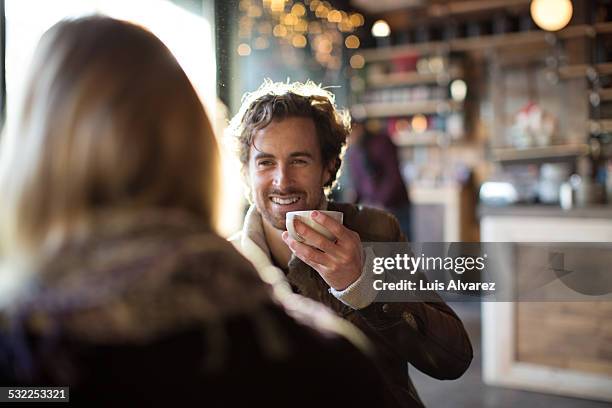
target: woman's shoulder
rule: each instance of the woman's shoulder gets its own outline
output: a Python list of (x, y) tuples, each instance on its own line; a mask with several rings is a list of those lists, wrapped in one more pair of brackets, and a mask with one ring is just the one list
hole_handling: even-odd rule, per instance
[(197, 322), (204, 323), (248, 310), (270, 301), (270, 289), (259, 277), (253, 268), (231, 244), (213, 232), (194, 223), (187, 217), (161, 217), (116, 229), (109, 228), (103, 229), (85, 239), (69, 243), (46, 261), (41, 263), (24, 295), (11, 307), (27, 318), (32, 329), (43, 335), (45, 331), (58, 329), (79, 339), (104, 342), (143, 340), (173, 330), (178, 326)]

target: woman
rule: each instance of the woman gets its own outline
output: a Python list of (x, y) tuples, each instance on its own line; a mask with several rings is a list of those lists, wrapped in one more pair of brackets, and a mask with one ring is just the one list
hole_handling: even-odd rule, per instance
[(272, 402), (296, 405), (335, 400), (374, 403), (381, 397), (377, 375), (361, 352), (346, 338), (322, 326), (337, 325), (330, 315), (301, 299), (294, 300), (291, 318), (250, 266), (227, 242), (213, 233), (212, 222), (215, 214), (217, 151), (209, 120), (189, 80), (165, 46), (152, 33), (128, 23), (97, 16), (58, 23), (45, 34), (37, 48), (17, 132), (6, 136), (0, 148), (0, 385), (69, 386), (71, 401), (160, 403), (186, 401), (228, 406)]

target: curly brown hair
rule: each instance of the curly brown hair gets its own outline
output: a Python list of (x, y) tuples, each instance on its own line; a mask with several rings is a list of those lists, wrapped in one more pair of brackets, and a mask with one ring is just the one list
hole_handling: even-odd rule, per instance
[(323, 185), (327, 194), (334, 186), (341, 164), (347, 137), (350, 132), (350, 117), (348, 111), (336, 108), (334, 95), (320, 86), (311, 81), (304, 83), (297, 82), (291, 83), (275, 83), (267, 78), (258, 90), (244, 95), (241, 107), (238, 112), (232, 119), (228, 128), (228, 136), (232, 138), (236, 145), (237, 154), (242, 166), (243, 174), (247, 167), (249, 156), (250, 147), (253, 142), (254, 135), (257, 131), (266, 127), (273, 121), (277, 121), (292, 117), (298, 117), (311, 118), (315, 126), (319, 143), (323, 165), (330, 168), (331, 178)]

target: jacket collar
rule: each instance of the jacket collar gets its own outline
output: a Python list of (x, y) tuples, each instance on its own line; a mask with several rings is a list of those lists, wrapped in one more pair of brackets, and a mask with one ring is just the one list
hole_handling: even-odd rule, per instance
[[(255, 205), (251, 205), (246, 214), (242, 231), (241, 246), (246, 249), (252, 249), (262, 263), (263, 262), (265, 257), (268, 263), (272, 264), (271, 253), (265, 237), (263, 226), (263, 220), (261, 215)], [(320, 210), (326, 210), (328, 207), (328, 201), (323, 197), (320, 207)], [(253, 247), (254, 244), (257, 248)]]
[(262, 217), (253, 204), (247, 212), (245, 218), (240, 240), (240, 247), (259, 274), (262, 280), (273, 286), (277, 296), (291, 292), (291, 288), (282, 270), (274, 265), (271, 258), (271, 254), (265, 238)]
[[(262, 279), (271, 284), (277, 289), (292, 291), (291, 285), (295, 287), (300, 294), (322, 302), (327, 293), (327, 285), (315, 270), (293, 255), (289, 262), (286, 276), (282, 270), (274, 265), (268, 245), (263, 230), (263, 222), (262, 217), (253, 204), (246, 213), (240, 243), (244, 252), (248, 254), (249, 259), (259, 272)], [(321, 206), (322, 210), (327, 208), (327, 201)]]

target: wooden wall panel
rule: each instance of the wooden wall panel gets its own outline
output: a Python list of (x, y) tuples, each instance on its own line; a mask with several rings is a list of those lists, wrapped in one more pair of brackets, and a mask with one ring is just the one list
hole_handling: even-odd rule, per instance
[(588, 373), (612, 375), (612, 302), (605, 302), (520, 302), (516, 304), (516, 357), (517, 361), (575, 370)]

